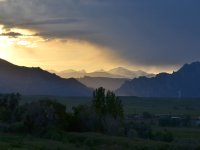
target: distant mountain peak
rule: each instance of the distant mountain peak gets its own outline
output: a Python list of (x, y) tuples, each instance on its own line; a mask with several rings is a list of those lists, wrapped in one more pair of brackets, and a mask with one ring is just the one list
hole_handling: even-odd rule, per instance
[(150, 74), (140, 70), (136, 71), (132, 71), (123, 67), (118, 67), (113, 69), (112, 69), (108, 71), (102, 70), (104, 69), (96, 70), (97, 71), (87, 73), (85, 70), (75, 71), (77, 70), (70, 69), (59, 72), (57, 72), (58, 75), (64, 78), (83, 78), (84, 76), (93, 77), (100, 77), (117, 78), (125, 78), (132, 79), (141, 76), (145, 76), (150, 77), (154, 76), (154, 74)]
[(103, 69), (98, 69), (100, 70), (93, 71), (96, 72), (107, 72)]
[(154, 76), (154, 74), (150, 74), (146, 72), (140, 70), (134, 71), (127, 69), (123, 67), (119, 67), (112, 69), (108, 71), (108, 72), (112, 74), (116, 74), (121, 76), (125, 76), (123, 77), (131, 79), (136, 78), (141, 76), (152, 77)]
[(130, 71), (130, 72), (132, 71), (123, 67), (115, 67), (117, 68), (110, 69), (109, 72), (116, 71)]

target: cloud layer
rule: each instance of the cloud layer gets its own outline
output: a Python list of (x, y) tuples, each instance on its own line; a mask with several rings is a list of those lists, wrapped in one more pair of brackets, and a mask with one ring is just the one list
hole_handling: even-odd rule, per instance
[(137, 64), (147, 66), (158, 66), (179, 65), (186, 62), (195, 61), (200, 59), (200, 22), (199, 17), (200, 11), (199, 7), (200, 1), (196, 0), (123, 0), (7, 0), (5, 1), (0, 1), (0, 23), (5, 25), (6, 28), (18, 27), (22, 28), (35, 30), (37, 34), (45, 38), (52, 39), (56, 38), (61, 39), (76, 39), (90, 42), (102, 46), (108, 47), (123, 58), (133, 64)]

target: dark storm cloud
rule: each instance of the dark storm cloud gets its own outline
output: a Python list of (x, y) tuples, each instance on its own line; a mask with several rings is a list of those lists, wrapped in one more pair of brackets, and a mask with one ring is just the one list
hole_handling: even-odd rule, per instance
[(8, 0), (0, 5), (0, 22), (8, 28), (19, 26), (26, 28), (37, 30), (39, 35), (50, 38), (75, 38), (92, 42), (101, 45), (110, 47), (123, 58), (133, 63), (144, 65), (176, 65), (191, 61), (200, 60), (200, 21), (199, 17), (200, 11), (200, 1), (196, 0), (114, 0)]
[(71, 18), (73, 19), (64, 18), (58, 19), (60, 18), (56, 19), (52, 19), (37, 21), (33, 22), (29, 22), (21, 24), (19, 25), (22, 26), (30, 26), (39, 25), (43, 25), (58, 24), (64, 24), (77, 23), (81, 21), (82, 20), (75, 19)]
[(0, 36), (6, 36), (14, 38), (16, 38), (20, 36), (25, 36), (23, 34), (15, 32), (6, 32), (8, 33), (4, 33), (0, 34)]
[(94, 34), (90, 31), (75, 30), (71, 30), (59, 31), (59, 30), (57, 31), (53, 30), (55, 31), (41, 32), (34, 35), (35, 36), (40, 36), (52, 38), (71, 38), (84, 40), (86, 38), (87, 40), (87, 37), (92, 37)]

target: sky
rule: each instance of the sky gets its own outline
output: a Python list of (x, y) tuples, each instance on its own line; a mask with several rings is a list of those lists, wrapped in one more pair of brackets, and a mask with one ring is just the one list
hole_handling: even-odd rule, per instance
[(19, 65), (30, 66), (39, 66), (45, 69), (58, 71), (69, 69), (92, 71), (102, 69), (106, 70), (120, 66), (135, 70), (142, 70), (155, 73), (162, 72), (170, 72), (180, 67), (181, 65), (195, 61), (199, 61), (200, 57), (200, 21), (199, 17), (200, 13), (200, 0), (0, 0), (0, 57)]

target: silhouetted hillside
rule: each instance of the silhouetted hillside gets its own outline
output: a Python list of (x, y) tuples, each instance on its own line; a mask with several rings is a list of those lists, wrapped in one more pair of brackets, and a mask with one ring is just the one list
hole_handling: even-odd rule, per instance
[(193, 63), (184, 65), (181, 69), (176, 72), (172, 74), (163, 73), (159, 74), (155, 77), (150, 78), (144, 77), (140, 77), (126, 82), (116, 91), (118, 95), (134, 96), (149, 97), (200, 97), (200, 62), (195, 62)]
[(74, 79), (64, 79), (54, 74), (52, 74), (39, 68), (32, 68), (17, 66), (10, 63), (4, 60), (0, 59), (0, 93), (3, 93), (18, 92), (25, 95), (46, 95), (67, 96), (90, 96), (91, 94), (91, 90), (81, 83)]

